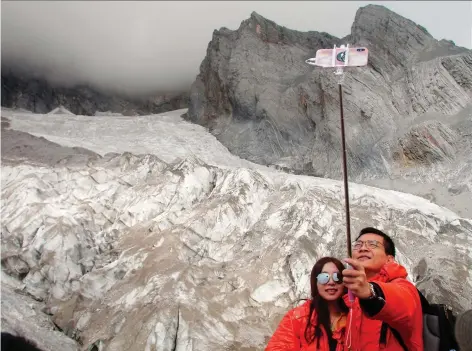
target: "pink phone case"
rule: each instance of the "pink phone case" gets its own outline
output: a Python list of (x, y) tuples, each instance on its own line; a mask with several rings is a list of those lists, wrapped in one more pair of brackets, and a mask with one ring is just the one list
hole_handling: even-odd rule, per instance
[[(367, 65), (368, 61), (368, 49), (364, 47), (357, 47), (355, 48), (336, 48), (336, 54), (335, 59), (333, 64), (333, 49), (321, 49), (317, 50), (316, 55), (316, 65), (324, 67), (354, 67), (363, 66)], [(347, 55), (347, 66), (345, 61), (346, 59), (346, 53)]]

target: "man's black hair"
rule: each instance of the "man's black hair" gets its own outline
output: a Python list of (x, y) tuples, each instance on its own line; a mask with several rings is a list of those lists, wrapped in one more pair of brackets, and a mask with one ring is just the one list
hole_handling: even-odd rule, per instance
[(367, 234), (375, 234), (380, 236), (383, 237), (384, 241), (384, 246), (386, 254), (395, 257), (395, 245), (392, 239), (386, 234), (380, 230), (372, 227), (366, 227), (361, 230), (356, 240), (358, 240), (362, 235)]
[(37, 347), (33, 342), (21, 336), (17, 336), (6, 332), (1, 332), (1, 350), (4, 351), (43, 351)]

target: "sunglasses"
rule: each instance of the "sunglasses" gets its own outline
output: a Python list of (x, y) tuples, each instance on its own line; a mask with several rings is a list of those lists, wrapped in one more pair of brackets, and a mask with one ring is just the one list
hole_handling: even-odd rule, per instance
[(331, 277), (335, 283), (340, 284), (342, 283), (342, 275), (339, 273), (336, 272), (331, 275), (328, 273), (321, 273), (317, 276), (317, 280), (319, 284), (325, 285), (328, 283)]

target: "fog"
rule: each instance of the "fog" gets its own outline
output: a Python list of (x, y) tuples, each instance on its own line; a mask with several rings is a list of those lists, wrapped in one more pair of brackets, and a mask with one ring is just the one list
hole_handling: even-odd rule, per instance
[(425, 27), (435, 38), (453, 40), (457, 45), (472, 48), (472, 2), (307, 2), (257, 2), (253, 1), (235, 2), (183, 2), (153, 2), (41, 1), (37, 2), (19, 1), (1, 2), (2, 57), (2, 68), (8, 67), (38, 74), (53, 83), (71, 85), (79, 83), (87, 83), (98, 88), (139, 94), (149, 92), (187, 89), (198, 73), (213, 31), (222, 27), (237, 29), (242, 21), (248, 18), (252, 11), (291, 29), (324, 31), (339, 37), (349, 34), (356, 10), (370, 3), (381, 4)]

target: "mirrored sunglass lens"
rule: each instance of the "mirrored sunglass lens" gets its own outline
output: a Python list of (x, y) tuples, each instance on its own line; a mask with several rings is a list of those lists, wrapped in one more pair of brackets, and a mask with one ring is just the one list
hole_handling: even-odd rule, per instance
[(342, 279), (341, 275), (337, 273), (333, 273), (333, 280), (336, 282), (341, 282), (342, 280)]
[(317, 277), (317, 279), (320, 284), (324, 284), (328, 283), (329, 279), (329, 275), (325, 273), (320, 273)]

